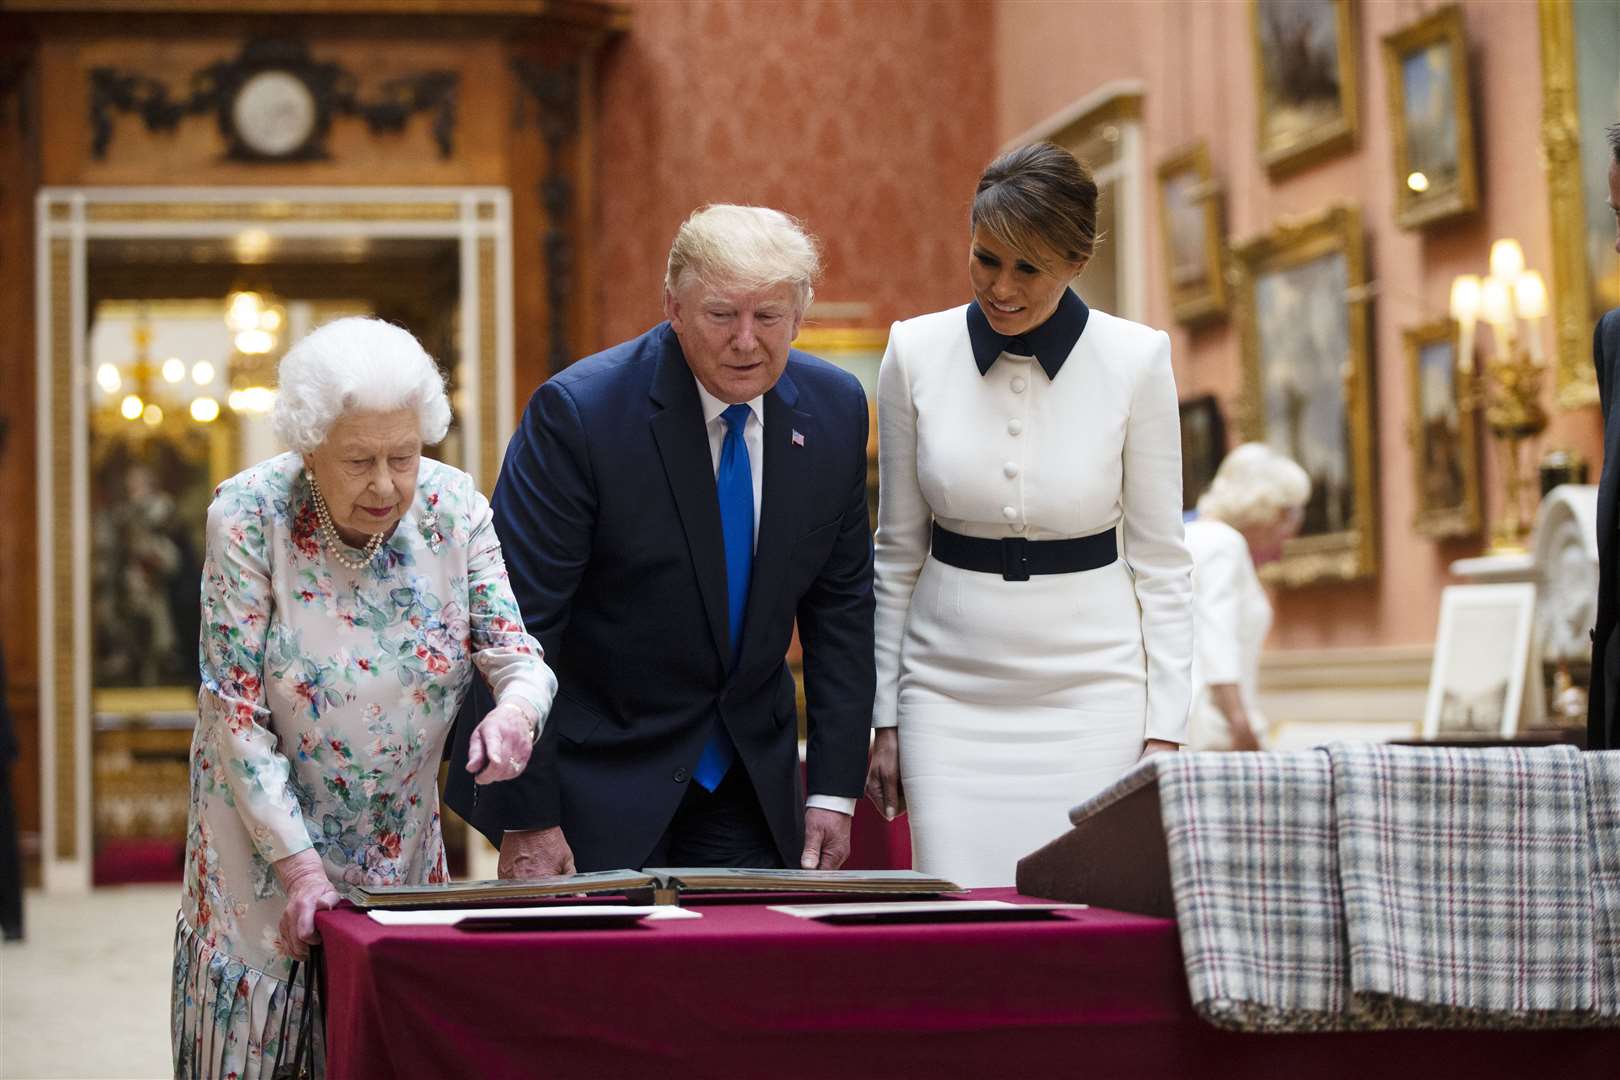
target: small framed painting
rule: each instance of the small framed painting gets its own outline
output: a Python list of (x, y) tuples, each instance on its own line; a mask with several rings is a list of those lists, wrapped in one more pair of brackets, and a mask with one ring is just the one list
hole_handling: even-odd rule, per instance
[(1182, 457), (1184, 512), (1195, 508), (1198, 500), (1209, 488), (1226, 452), (1225, 424), (1218, 400), (1214, 395), (1206, 395), (1179, 402)]
[(1219, 193), (1212, 174), (1207, 144), (1200, 142), (1166, 159), (1158, 168), (1160, 227), (1163, 240), (1167, 284), (1174, 317), (1181, 323), (1192, 325), (1224, 317), (1229, 307), (1225, 277)]
[(1439, 539), (1478, 535), (1483, 525), (1479, 454), (1471, 380), (1457, 368), (1457, 325), (1447, 320), (1404, 330), (1411, 411), (1408, 422), (1408, 434), (1413, 456), (1416, 503), (1413, 528), (1422, 536)]
[(1445, 740), (1475, 738), (1485, 740), (1511, 737), (1519, 728), (1523, 711), (1527, 727), (1539, 721), (1542, 699), (1540, 685), (1527, 685), (1532, 671), (1540, 672), (1533, 656), (1534, 585), (1529, 583), (1450, 586), (1444, 589), (1422, 737)]
[(1396, 221), (1402, 228), (1413, 229), (1474, 212), (1478, 207), (1478, 189), (1467, 49), (1461, 7), (1451, 4), (1383, 39), (1396, 187)]
[(1274, 178), (1297, 171), (1353, 148), (1357, 137), (1356, 37), (1350, 0), (1251, 0), (1259, 127), (1258, 136), (1260, 159)]

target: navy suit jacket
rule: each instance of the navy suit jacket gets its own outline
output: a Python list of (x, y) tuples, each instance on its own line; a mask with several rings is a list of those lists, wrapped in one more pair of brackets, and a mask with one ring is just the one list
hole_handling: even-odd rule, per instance
[(526, 628), (539, 639), (559, 680), (558, 693), (527, 772), (513, 781), (476, 789), (464, 769), (470, 731), (491, 704), (480, 680), (456, 727), (448, 803), (497, 844), (504, 830), (561, 825), (581, 871), (640, 866), (672, 819), (715, 722), (723, 722), (751, 779), (785, 866), (796, 866), (803, 841), (803, 788), (798, 757), (795, 685), (785, 661), (796, 617), (804, 654), (810, 792), (855, 797), (863, 789), (874, 691), (872, 552), (866, 485), (869, 417), (865, 394), (853, 375), (794, 350), (777, 385), (764, 395), (763, 496), (740, 657), (731, 669), (724, 549), (710, 446), (696, 385), (673, 330), (664, 322), (641, 337), (575, 363), (543, 384), (531, 399), (509, 446), (492, 501), (494, 522)]
[(1594, 333), (1594, 360), (1604, 422), (1605, 446), (1598, 500), (1597, 521), (1600, 576), (1596, 623), (1592, 631), (1593, 651), (1589, 698), (1588, 749), (1620, 749), (1620, 726), (1616, 717), (1616, 705), (1620, 703), (1620, 639), (1615, 634), (1617, 616), (1616, 589), (1620, 588), (1617, 544), (1620, 540), (1620, 407), (1616, 406), (1617, 388), (1620, 384), (1620, 308), (1608, 312), (1599, 322)]

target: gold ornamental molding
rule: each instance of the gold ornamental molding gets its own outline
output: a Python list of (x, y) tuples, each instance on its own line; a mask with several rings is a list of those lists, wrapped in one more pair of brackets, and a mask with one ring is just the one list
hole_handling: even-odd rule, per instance
[[(55, 594), (49, 639), (53, 652), (50, 678), (54, 696), (52, 716), (41, 720), (54, 723), (53, 800), (55, 823), (54, 857), (68, 862), (78, 858), (77, 777), (80, 770), (78, 710), (73, 602), (76, 573), (72, 560), (62, 555), (72, 549), (74, 476), (76, 463), (72, 440), (61, 436), (73, 431), (73, 408), (77, 382), (71, 376), (71, 364), (60, 364), (63, 375), (50, 383), (50, 421), (59, 451), (49, 460), (50, 490), (39, 495), (48, 502), (52, 523), (52, 545), (41, 552), (55, 551), (44, 580), (50, 580)], [(53, 239), (49, 246), (48, 271), (51, 290), (49, 338), (56, 356), (73, 357), (72, 248), (67, 239)]]
[(1575, 39), (1575, 13), (1571, 0), (1540, 0), (1539, 10), (1543, 84), (1542, 153), (1548, 186), (1553, 247), (1552, 274), (1556, 360), (1556, 397), (1559, 407), (1570, 410), (1599, 402), (1590, 344), (1594, 322), (1584, 243), (1584, 200), (1582, 188)]

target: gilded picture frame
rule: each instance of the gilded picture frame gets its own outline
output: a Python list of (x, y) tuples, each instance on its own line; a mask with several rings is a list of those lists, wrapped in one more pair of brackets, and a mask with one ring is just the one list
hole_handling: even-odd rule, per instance
[(1472, 379), (1457, 368), (1458, 326), (1449, 318), (1403, 330), (1409, 403), (1408, 442), (1411, 451), (1416, 502), (1412, 526), (1419, 535), (1436, 540), (1479, 535), (1483, 526), (1480, 455)]
[(1613, 223), (1606, 203), (1608, 144), (1603, 131), (1614, 122), (1614, 103), (1620, 92), (1620, 52), (1614, 48), (1614, 5), (1606, 3), (1576, 3), (1571, 0), (1539, 0), (1542, 71), (1542, 153), (1549, 194), (1549, 218), (1553, 242), (1551, 294), (1553, 305), (1556, 358), (1555, 395), (1560, 408), (1572, 409), (1599, 403), (1591, 345), (1593, 327), (1603, 311), (1620, 305), (1620, 258), (1613, 252)]
[(1193, 326), (1225, 317), (1229, 308), (1220, 195), (1213, 176), (1207, 145), (1202, 140), (1168, 157), (1158, 167), (1159, 220), (1165, 266), (1165, 279), (1175, 320)]
[(878, 371), (887, 346), (888, 334), (887, 330), (868, 328), (805, 325), (792, 343), (792, 347), (819, 357), (855, 375), (866, 392), (869, 409), (870, 421), (867, 449), (870, 500), (872, 519), (875, 525), (877, 490), (877, 439), (876, 412)]
[(1394, 167), (1397, 225), (1409, 230), (1471, 214), (1479, 208), (1479, 196), (1467, 43), (1461, 6), (1453, 4), (1436, 11), (1382, 39)]
[(1265, 569), (1264, 579), (1288, 587), (1372, 579), (1378, 572), (1377, 535), (1378, 522), (1372, 368), (1369, 340), (1364, 239), (1360, 212), (1355, 206), (1337, 205), (1306, 219), (1285, 222), (1234, 249), (1236, 300), (1245, 377), (1241, 414), (1246, 439), (1266, 442), (1294, 458), (1311, 475), (1313, 488), (1301, 534), (1286, 545), (1282, 559)]
[(1358, 139), (1358, 86), (1354, 14), (1350, 0), (1250, 0), (1255, 80), (1257, 92), (1259, 157), (1272, 177), (1282, 177), (1352, 149)]

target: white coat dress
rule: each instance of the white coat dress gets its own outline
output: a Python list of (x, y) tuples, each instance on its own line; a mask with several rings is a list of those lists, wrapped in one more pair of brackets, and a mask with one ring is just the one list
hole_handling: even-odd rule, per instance
[[(1192, 653), (1191, 560), (1183, 539), (1178, 405), (1167, 334), (1094, 310), (1069, 292), (1052, 318), (1081, 326), (1078, 339), (1037, 331), (1006, 345), (1038, 354), (1038, 359), (986, 346), (984, 316), (968, 305), (895, 323), (879, 375), (880, 500), (875, 554), (877, 686), (874, 727), (897, 726), (915, 868), (970, 887), (1011, 885), (1018, 859), (1066, 831), (1068, 810), (1119, 777), (1138, 760), (1145, 739), (1186, 742)], [(1100, 569), (1021, 580), (956, 568), (929, 557), (931, 524), (974, 537), (1054, 540), (1118, 529), (1120, 559)]]

